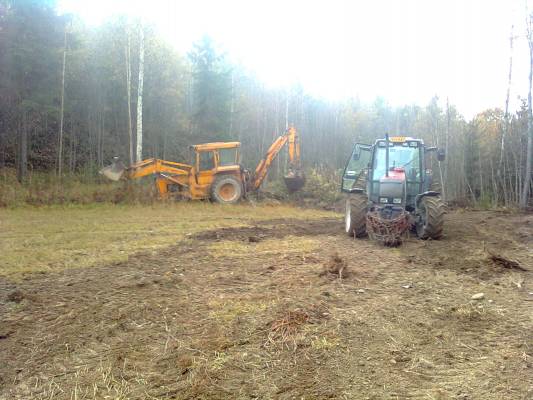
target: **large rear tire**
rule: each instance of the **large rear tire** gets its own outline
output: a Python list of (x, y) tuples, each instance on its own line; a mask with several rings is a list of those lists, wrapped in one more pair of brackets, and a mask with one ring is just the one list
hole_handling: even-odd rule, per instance
[(419, 238), (424, 240), (429, 239), (439, 239), (443, 236), (444, 218), (445, 211), (444, 204), (439, 196), (426, 196), (421, 199), (416, 216), (416, 231)]
[(242, 197), (243, 191), (243, 187), (241, 182), (235, 177), (231, 175), (223, 175), (218, 177), (217, 177), (211, 186), (210, 192), (212, 200), (218, 203), (223, 204), (234, 204), (238, 202)]
[(367, 203), (367, 197), (364, 195), (358, 194), (360, 195), (350, 195), (346, 200), (345, 225), (345, 232), (350, 236), (360, 238), (366, 236), (366, 225)]

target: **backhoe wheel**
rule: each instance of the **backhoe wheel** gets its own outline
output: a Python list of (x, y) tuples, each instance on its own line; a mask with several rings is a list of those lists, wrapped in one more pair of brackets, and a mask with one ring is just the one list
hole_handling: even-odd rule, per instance
[(218, 177), (217, 177), (211, 186), (210, 192), (212, 200), (218, 203), (225, 204), (233, 204), (238, 202), (241, 198), (243, 193), (243, 189), (242, 184), (236, 177), (229, 175), (223, 175)]
[(345, 225), (345, 232), (350, 236), (360, 238), (366, 236), (366, 225), (367, 203), (367, 196), (359, 194), (357, 195), (350, 195), (346, 200)]
[(444, 204), (439, 196), (427, 196), (422, 198), (417, 208), (416, 223), (416, 230), (417, 236), (421, 239), (439, 239), (443, 236), (444, 216)]

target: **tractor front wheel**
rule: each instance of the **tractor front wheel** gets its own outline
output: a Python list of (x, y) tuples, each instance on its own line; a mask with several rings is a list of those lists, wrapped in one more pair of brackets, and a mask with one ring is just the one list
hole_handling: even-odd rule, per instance
[(211, 199), (217, 203), (226, 204), (232, 204), (237, 203), (241, 199), (243, 192), (243, 187), (241, 182), (236, 177), (229, 175), (224, 175), (216, 178), (211, 187)]
[(366, 236), (366, 225), (367, 203), (367, 197), (364, 195), (358, 194), (360, 195), (350, 195), (346, 200), (345, 225), (345, 232), (350, 236), (360, 238)]
[(439, 239), (443, 236), (444, 216), (444, 204), (439, 196), (427, 196), (422, 198), (417, 208), (416, 217), (416, 230), (417, 236), (421, 239)]

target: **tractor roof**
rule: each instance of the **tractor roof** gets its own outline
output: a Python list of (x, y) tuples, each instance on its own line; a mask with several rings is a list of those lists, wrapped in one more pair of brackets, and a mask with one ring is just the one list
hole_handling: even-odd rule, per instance
[(210, 151), (219, 149), (223, 149), (236, 148), (240, 147), (240, 142), (214, 142), (210, 143), (207, 143), (195, 145), (190, 146), (196, 151)]
[[(390, 136), (389, 139), (390, 142), (395, 143), (404, 143), (410, 141), (414, 141), (423, 143), (423, 140), (419, 138), (415, 138), (407, 136)], [(380, 138), (382, 139), (378, 139), (377, 142), (383, 142), (387, 139), (384, 138)]]

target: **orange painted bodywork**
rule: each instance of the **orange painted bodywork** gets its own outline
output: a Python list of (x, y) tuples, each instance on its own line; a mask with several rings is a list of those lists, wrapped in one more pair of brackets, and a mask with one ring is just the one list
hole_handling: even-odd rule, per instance
[[(296, 130), (292, 127), (282, 135), (277, 138), (268, 150), (265, 156), (256, 167), (255, 172), (250, 179), (240, 164), (240, 142), (220, 142), (208, 143), (190, 146), (194, 154), (194, 165), (174, 162), (157, 159), (147, 159), (128, 167), (125, 178), (134, 179), (152, 175), (156, 176), (156, 186), (162, 198), (168, 197), (170, 192), (175, 192), (184, 197), (192, 199), (206, 199), (210, 197), (210, 189), (215, 179), (221, 174), (235, 176), (243, 186), (243, 194), (250, 190), (257, 190), (264, 180), (273, 161), (284, 145), (288, 143), (289, 157), (289, 168), (300, 168), (300, 147), (299, 140)], [(231, 165), (221, 165), (219, 151), (223, 149), (235, 149), (235, 163)], [(213, 168), (201, 170), (200, 162), (201, 153), (212, 153)]]

